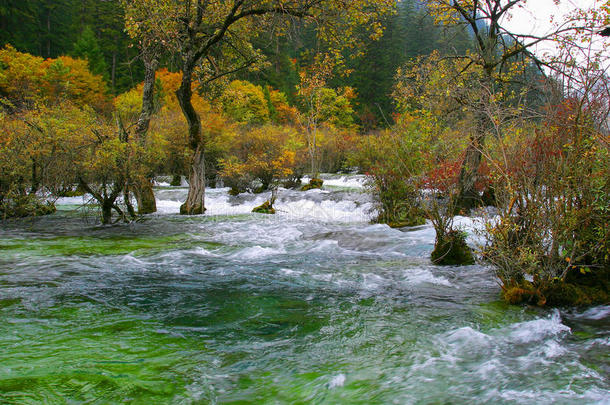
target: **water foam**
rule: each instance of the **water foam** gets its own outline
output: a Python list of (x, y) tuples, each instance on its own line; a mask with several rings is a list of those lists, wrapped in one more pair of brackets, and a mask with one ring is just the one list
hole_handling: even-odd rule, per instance
[(334, 376), (331, 380), (329, 384), (329, 389), (338, 388), (336, 387), (341, 387), (345, 384), (346, 378), (347, 377), (343, 374), (339, 374), (339, 375)]
[(529, 343), (542, 340), (546, 338), (559, 335), (563, 333), (570, 333), (571, 329), (562, 323), (561, 317), (559, 311), (555, 310), (549, 319), (540, 319), (519, 323), (511, 326), (510, 339), (517, 343)]
[(426, 284), (432, 284), (444, 286), (449, 287), (453, 284), (448, 280), (442, 277), (438, 277), (434, 275), (431, 271), (427, 269), (417, 268), (411, 268), (404, 271), (404, 276), (408, 283), (413, 285)]

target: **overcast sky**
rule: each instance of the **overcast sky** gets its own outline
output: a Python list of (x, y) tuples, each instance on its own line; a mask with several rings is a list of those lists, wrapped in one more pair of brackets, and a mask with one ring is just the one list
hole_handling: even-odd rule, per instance
[(542, 35), (550, 31), (552, 27), (550, 21), (553, 15), (556, 21), (561, 21), (564, 15), (578, 8), (587, 9), (605, 4), (606, 0), (561, 0), (559, 5), (556, 5), (553, 0), (528, 0), (524, 9), (514, 8), (515, 11), (511, 20), (507, 22), (507, 26), (517, 33), (524, 34), (533, 34)]
[[(541, 36), (552, 31), (553, 25), (550, 20), (553, 16), (555, 22), (561, 22), (565, 15), (577, 9), (589, 9), (593, 7), (598, 7), (608, 2), (610, 0), (561, 0), (559, 6), (552, 0), (530, 0), (526, 2), (526, 7), (521, 9), (515, 8), (510, 20), (504, 22), (505, 27), (517, 34), (531, 34)], [(552, 44), (547, 43), (539, 46), (534, 52), (540, 56), (545, 53), (550, 52), (554, 53)]]

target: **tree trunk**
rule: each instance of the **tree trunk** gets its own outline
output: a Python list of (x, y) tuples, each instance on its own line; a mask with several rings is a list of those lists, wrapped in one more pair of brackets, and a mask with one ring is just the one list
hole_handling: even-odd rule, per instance
[(112, 56), (111, 78), (112, 93), (116, 95), (116, 72), (117, 56), (117, 52), (118, 51), (114, 50)]
[(203, 139), (201, 135), (201, 122), (199, 117), (192, 104), (192, 76), (196, 60), (186, 55), (185, 60), (181, 85), (176, 94), (184, 116), (187, 121), (189, 130), (189, 146), (194, 153), (191, 163), (191, 169), (189, 179), (189, 192), (186, 202), (181, 206), (180, 213), (184, 215), (199, 215), (205, 212), (204, 200), (205, 192), (205, 163)]
[(136, 214), (133, 206), (131, 202), (131, 198), (130, 194), (129, 187), (127, 184), (124, 189), (124, 202), (127, 208), (127, 211), (129, 216), (132, 220), (136, 218)]
[(480, 103), (476, 111), (474, 111), (475, 126), (468, 146), (466, 150), (459, 177), (458, 188), (458, 194), (455, 204), (455, 208), (456, 214), (463, 210), (468, 211), (482, 205), (482, 201), (481, 197), (476, 189), (476, 184), (482, 159), (482, 152), (484, 145), (486, 136), (490, 127), (490, 118), (485, 111), (488, 111), (491, 102), (492, 80), (491, 72), (488, 72), (485, 80), (482, 85)]
[[(142, 98), (142, 109), (135, 128), (135, 135), (137, 142), (144, 143), (150, 124), (151, 117), (154, 113), (154, 88), (156, 77), (156, 70), (158, 66), (158, 58), (153, 54), (148, 54), (144, 51), (143, 59), (145, 67), (145, 77)], [(142, 215), (157, 212), (155, 196), (152, 187), (152, 178), (141, 178), (136, 180), (136, 185), (134, 192), (138, 205), (138, 213)]]
[(113, 202), (108, 199), (105, 199), (101, 207), (102, 209), (102, 219), (101, 217), (102, 224), (106, 225), (111, 224), (112, 220), (112, 214)]
[(51, 8), (49, 7), (47, 15), (47, 35), (46, 48), (47, 58), (51, 58)]
[(481, 205), (481, 198), (476, 188), (476, 183), (478, 179), (478, 173), (482, 158), (482, 148), (484, 141), (484, 134), (477, 133), (473, 135), (467, 148), (460, 172), (458, 186), (458, 194), (455, 205), (456, 213), (463, 210), (469, 210), (477, 207)]
[(142, 109), (136, 125), (135, 134), (138, 141), (143, 141), (149, 128), (151, 118), (154, 113), (154, 88), (156, 77), (156, 71), (159, 63), (157, 57), (145, 55), (142, 57), (145, 67), (145, 73), (142, 97)]
[(153, 190), (152, 185), (150, 181), (146, 179), (142, 179), (139, 183), (134, 191), (136, 198), (138, 206), (138, 214), (142, 215), (147, 214), (155, 213), (157, 210), (155, 196)]
[(204, 213), (206, 209), (204, 204), (205, 190), (205, 163), (203, 145), (201, 145), (194, 153), (191, 165), (191, 172), (189, 178), (189, 191), (187, 201), (180, 207), (180, 215), (199, 215)]
[(38, 172), (38, 165), (35, 161), (32, 164), (32, 172), (31, 185), (30, 194), (34, 194), (37, 193), (40, 188), (40, 178)]

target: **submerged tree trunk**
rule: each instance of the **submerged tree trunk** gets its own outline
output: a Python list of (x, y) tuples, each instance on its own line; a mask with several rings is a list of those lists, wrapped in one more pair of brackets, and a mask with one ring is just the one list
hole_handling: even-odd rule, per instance
[(183, 215), (196, 215), (203, 214), (206, 210), (204, 205), (205, 191), (205, 163), (203, 145), (200, 145), (194, 153), (191, 164), (191, 172), (189, 178), (189, 192), (186, 202), (181, 207), (179, 212)]
[(107, 185), (103, 183), (101, 190), (95, 191), (83, 178), (79, 178), (79, 187), (87, 193), (89, 193), (99, 204), (101, 208), (101, 221), (103, 225), (112, 224), (112, 210), (115, 210), (123, 220), (127, 221), (126, 216), (116, 203), (116, 200), (122, 191), (126, 190), (125, 179), (117, 179), (109, 194), (108, 192)]
[(138, 207), (138, 214), (142, 215), (146, 214), (150, 214), (156, 212), (157, 210), (155, 197), (151, 182), (146, 179), (142, 179), (137, 185), (134, 191)]
[(102, 212), (101, 219), (102, 224), (107, 225), (112, 223), (112, 214), (113, 202), (107, 200), (102, 204), (101, 208)]
[(201, 122), (199, 117), (192, 104), (192, 76), (196, 60), (187, 55), (184, 63), (182, 80), (180, 88), (176, 91), (176, 95), (182, 110), (183, 114), (187, 121), (189, 130), (189, 146), (193, 152), (193, 157), (191, 161), (191, 168), (189, 178), (189, 192), (186, 202), (181, 206), (180, 213), (184, 215), (196, 215), (203, 214), (205, 210), (204, 200), (205, 196), (205, 163), (203, 139), (201, 133)]

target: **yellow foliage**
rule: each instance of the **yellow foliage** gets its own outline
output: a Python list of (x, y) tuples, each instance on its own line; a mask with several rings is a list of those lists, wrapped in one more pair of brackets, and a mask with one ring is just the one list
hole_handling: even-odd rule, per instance
[(104, 109), (108, 107), (108, 98), (105, 84), (101, 76), (94, 75), (90, 72), (86, 61), (65, 56), (47, 60), (24, 53), (19, 52), (10, 46), (0, 50), (0, 91), (17, 106), (25, 104), (32, 105), (38, 102), (57, 104), (68, 100), (81, 107), (88, 105), (97, 109)]

